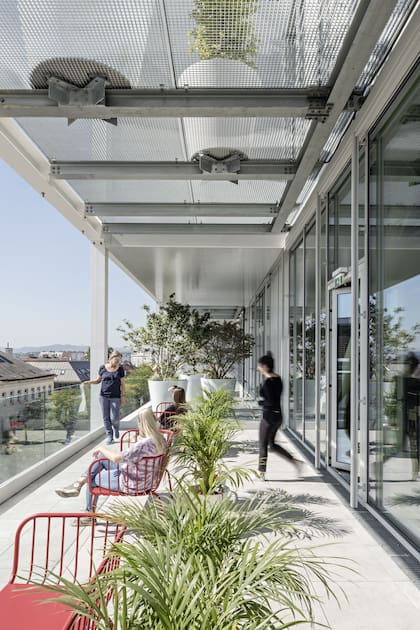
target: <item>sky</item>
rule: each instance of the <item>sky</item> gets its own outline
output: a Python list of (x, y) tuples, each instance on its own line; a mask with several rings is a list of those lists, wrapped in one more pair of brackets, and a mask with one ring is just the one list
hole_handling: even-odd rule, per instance
[[(8, 344), (13, 347), (50, 345), (55, 344), (89, 345), (90, 331), (90, 242), (4, 162), (0, 160), (0, 285), (1, 289), (0, 326), (0, 350)], [(109, 275), (109, 345), (122, 348), (125, 344), (116, 328), (125, 318), (137, 325), (144, 323), (143, 304), (153, 305), (151, 298), (123, 272), (110, 261)]]

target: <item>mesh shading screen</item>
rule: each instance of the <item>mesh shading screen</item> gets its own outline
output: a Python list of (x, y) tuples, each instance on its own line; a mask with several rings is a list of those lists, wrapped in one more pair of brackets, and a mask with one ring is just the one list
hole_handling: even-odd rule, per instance
[(336, 123), (328, 139), (321, 152), (320, 157), (321, 164), (330, 161), (354, 116), (354, 112), (342, 112), (338, 118)]
[(197, 0), (181, 0), (174, 2), (166, 0), (166, 12), (177, 85), (181, 87), (186, 84), (192, 87), (305, 87), (313, 85), (326, 85), (357, 4), (357, 0), (274, 0), (239, 2), (232, 0), (223, 0), (210, 3)]
[(285, 159), (296, 160), (303, 145), (311, 122), (301, 118), (225, 118), (184, 118), (183, 123), (187, 148), (188, 160), (198, 151), (207, 147), (216, 147), (222, 144), (236, 149), (246, 154), (249, 159)]
[(144, 181), (99, 181), (77, 180), (71, 182), (71, 185), (83, 200), (91, 202), (131, 203), (152, 202), (184, 203), (185, 202), (191, 203), (192, 201), (189, 182), (181, 181), (152, 181), (148, 180)]
[(149, 161), (158, 160), (165, 161), (184, 160), (183, 148), (177, 119), (119, 118), (117, 127), (100, 120), (78, 120), (68, 127), (66, 119), (34, 119), (29, 118), (17, 120), (21, 126), (49, 159), (76, 161), (94, 160), (129, 161)]
[(31, 73), (40, 62), (53, 58), (85, 58), (108, 65), (127, 78), (132, 87), (157, 87), (161, 84), (170, 85), (170, 73), (164, 41), (162, 19), (158, 0), (45, 0), (1, 0), (1, 17), (0, 42), (2, 53), (0, 68), (0, 88), (29, 88)]
[(194, 200), (195, 202), (208, 203), (268, 203), (273, 204), (280, 200), (288, 183), (283, 181), (278, 182), (250, 180), (241, 180), (237, 185), (227, 182), (195, 181), (191, 182)]
[[(0, 38), (2, 57), (0, 68), (0, 88), (30, 88), (30, 74), (39, 63), (52, 58), (84, 58), (111, 66), (129, 81), (132, 87), (147, 87), (172, 86), (174, 74), (178, 85), (186, 84), (214, 86), (214, 81), (222, 87), (293, 87), (326, 84), (357, 4), (356, 0), (250, 0), (246, 1), (223, 0), (205, 4), (212, 7), (209, 25), (193, 51), (194, 32), (203, 32), (197, 10), (201, 6), (199, 0), (32, 0), (1, 0), (2, 27)], [(193, 66), (185, 77), (181, 75), (208, 53), (217, 55), (217, 78), (208, 78), (208, 70)]]

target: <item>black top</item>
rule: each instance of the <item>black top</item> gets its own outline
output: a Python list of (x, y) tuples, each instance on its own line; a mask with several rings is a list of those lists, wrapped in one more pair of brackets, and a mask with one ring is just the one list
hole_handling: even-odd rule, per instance
[(281, 377), (276, 375), (272, 377), (266, 378), (263, 383), (260, 387), (260, 395), (263, 400), (261, 402), (263, 409), (278, 411), (281, 409), (280, 404), (280, 400), (282, 392), (283, 387)]
[(102, 378), (101, 385), (101, 390), (100, 395), (106, 398), (121, 398), (121, 378), (125, 378), (125, 372), (123, 367), (119, 366), (117, 370), (111, 372), (107, 370), (105, 365), (101, 365), (99, 369), (99, 374)]

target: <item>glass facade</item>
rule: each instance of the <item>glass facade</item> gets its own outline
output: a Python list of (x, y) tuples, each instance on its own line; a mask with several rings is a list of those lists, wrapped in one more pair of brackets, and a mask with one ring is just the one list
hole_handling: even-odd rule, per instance
[(420, 543), (420, 483), (419, 468), (420, 446), (420, 182), (420, 81), (417, 81), (395, 105), (371, 136), (370, 149), (370, 175), (369, 255), (370, 259), (369, 298), (370, 363), (369, 378), (370, 411), (369, 434), (369, 499), (402, 529)]
[[(289, 389), (288, 423), (293, 432), (314, 450), (318, 442), (320, 460), (334, 468), (349, 482), (352, 461), (357, 462), (358, 495), (380, 511), (416, 544), (420, 544), (420, 344), (420, 136), (420, 74), (419, 69), (384, 112), (367, 139), (359, 140), (358, 182), (358, 274), (355, 280), (351, 275), (352, 253), (352, 185), (351, 154), (347, 156), (347, 164), (322, 198), (318, 226), (314, 224), (315, 208), (287, 251), (289, 264), (288, 319), (283, 323), (288, 342)], [(359, 388), (356, 422), (358, 433), (358, 452), (351, 460), (351, 377), (353, 368), (357, 370), (356, 378)], [(358, 322), (352, 321), (352, 285), (356, 280), (359, 294)], [(357, 334), (356, 367), (352, 365), (351, 336)], [(316, 371), (316, 324), (319, 328), (319, 376)], [(315, 391), (319, 394), (319, 412), (315, 404)], [(316, 301), (316, 285), (319, 290), (319, 312)], [(317, 257), (317, 232), (319, 248)]]

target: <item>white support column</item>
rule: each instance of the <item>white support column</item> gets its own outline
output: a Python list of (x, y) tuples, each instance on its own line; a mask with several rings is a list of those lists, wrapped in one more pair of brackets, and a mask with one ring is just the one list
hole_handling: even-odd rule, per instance
[[(90, 370), (91, 379), (96, 378), (99, 366), (104, 363), (107, 357), (108, 341), (108, 250), (92, 245), (91, 250), (91, 334)], [(90, 417), (90, 426), (91, 430), (102, 424), (102, 416), (99, 401), (99, 386), (92, 385), (91, 388)]]
[(359, 286), (358, 243), (359, 221), (359, 151), (358, 138), (354, 134), (353, 139), (351, 170), (351, 286), (352, 308), (351, 353), (351, 414), (350, 418), (351, 446), (350, 452), (351, 460), (350, 483), (350, 506), (355, 509), (358, 505), (358, 474), (359, 470), (358, 437), (358, 421), (359, 397), (358, 392), (359, 376), (358, 353), (359, 309)]
[(320, 195), (317, 196), (316, 217), (316, 233), (315, 237), (316, 241), (315, 252), (316, 256), (315, 285), (315, 458), (314, 463), (316, 468), (320, 469), (320, 372), (321, 350), (320, 312), (321, 308), (321, 257), (320, 253), (321, 237), (321, 200)]

